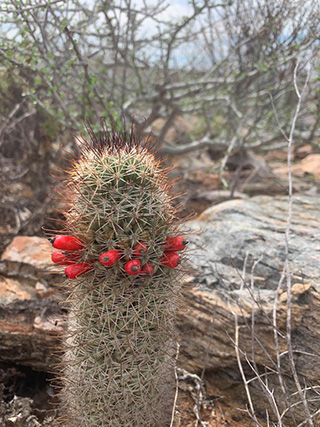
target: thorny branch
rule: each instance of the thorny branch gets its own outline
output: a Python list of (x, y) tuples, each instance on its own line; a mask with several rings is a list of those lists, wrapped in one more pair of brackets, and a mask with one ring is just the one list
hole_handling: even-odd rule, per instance
[[(117, 119), (117, 111), (141, 128), (145, 126), (145, 133), (149, 134), (151, 125), (158, 119), (163, 120), (158, 133), (159, 145), (164, 147), (163, 154), (176, 154), (211, 147), (221, 152), (227, 150), (232, 140), (235, 149), (241, 143), (237, 131), (241, 122), (246, 135), (244, 147), (268, 149), (274, 148), (273, 120), (269, 113), (271, 105), (269, 94), (276, 100), (282, 128), (288, 128), (292, 109), (293, 90), (290, 82), (293, 65), (298, 57), (311, 54), (317, 47), (314, 32), (319, 23), (319, 5), (316, 0), (312, 0), (307, 4), (302, 0), (293, 8), (289, 0), (261, 2), (254, 4), (249, 0), (193, 2), (174, 15), (164, 0), (159, 0), (151, 5), (146, 2), (138, 9), (131, 0), (110, 2), (96, 0), (89, 6), (77, 0), (44, 2), (34, 5), (30, 0), (26, 0), (18, 5), (13, 0), (0, 10), (0, 15), (10, 30), (0, 35), (0, 57), (15, 69), (17, 76), (27, 88), (24, 96), (45, 111), (64, 127), (75, 129), (86, 118), (107, 117)], [(197, 136), (189, 135), (189, 141), (167, 141), (168, 131), (174, 126), (176, 117), (191, 114), (205, 121)], [(307, 95), (311, 100), (320, 82), (315, 79), (311, 83), (313, 88)], [(306, 138), (318, 136), (314, 125)], [(320, 108), (314, 112), (315, 124), (320, 118)], [(285, 28), (287, 38), (282, 37)], [(145, 119), (139, 121), (138, 114)]]
[(294, 85), (296, 94), (298, 98), (298, 103), (292, 121), (290, 133), (288, 139), (288, 154), (287, 159), (288, 167), (289, 189), (288, 193), (289, 199), (287, 224), (285, 234), (285, 263), (287, 298), (287, 340), (289, 359), (292, 373), (301, 401), (302, 401), (305, 413), (310, 426), (313, 427), (314, 425), (310, 412), (307, 400), (302, 390), (295, 364), (293, 355), (292, 342), (292, 331), (291, 324), (292, 320), (291, 315), (291, 278), (289, 258), (289, 250), (290, 232), (292, 217), (293, 191), (291, 165), (293, 138), (294, 131), (299, 114), (303, 97), (310, 79), (311, 69), (310, 62), (308, 65), (308, 70), (301, 94), (298, 88), (297, 75), (298, 68), (300, 64), (297, 62), (294, 72)]
[[(304, 98), (311, 76), (311, 66), (309, 62), (307, 65), (307, 71), (303, 85), (303, 89), (299, 90), (297, 76), (300, 65), (299, 61), (295, 67), (293, 77), (293, 83), (298, 101), (291, 121), (291, 125), (288, 137), (282, 127), (280, 130), (285, 137), (288, 149), (288, 177), (289, 181), (288, 194), (289, 200), (287, 222), (285, 232), (285, 261), (283, 271), (276, 290), (273, 304), (272, 321), (276, 353), (276, 362), (272, 362), (273, 368), (268, 367), (265, 375), (260, 373), (255, 361), (255, 343), (261, 344), (255, 332), (255, 306), (258, 302), (254, 295), (254, 269), (259, 260), (254, 263), (251, 273), (251, 291), (250, 295), (252, 299), (251, 320), (251, 325), (246, 325), (251, 329), (252, 339), (252, 350), (251, 359), (239, 346), (239, 333), (240, 329), (238, 319), (239, 314), (234, 311), (235, 323), (235, 334), (234, 345), (239, 368), (244, 385), (248, 401), (249, 407), (247, 411), (252, 418), (256, 425), (260, 425), (256, 417), (249, 387), (250, 382), (257, 380), (261, 388), (268, 400), (273, 413), (276, 418), (278, 427), (284, 426), (284, 418), (288, 413), (294, 426), (298, 426), (293, 409), (301, 404), (306, 418), (299, 426), (305, 425), (314, 426), (314, 420), (319, 412), (311, 413), (309, 404), (314, 400), (318, 401), (319, 398), (306, 397), (307, 390), (315, 391), (317, 387), (302, 387), (296, 367), (294, 355), (297, 351), (293, 350), (292, 340), (291, 285), (291, 278), (289, 252), (290, 242), (290, 233), (292, 218), (292, 209), (293, 199), (291, 165), (292, 150), (296, 125)], [(279, 292), (283, 287), (286, 283), (287, 299), (286, 308), (286, 339), (287, 351), (280, 353), (279, 340), (279, 335), (283, 338), (282, 334), (279, 330), (277, 324), (277, 312)], [(287, 354), (291, 371), (297, 392), (291, 396), (288, 390), (283, 372), (281, 358)], [(285, 404), (285, 410), (280, 413), (278, 397), (270, 387), (268, 381), (269, 374), (276, 374), (278, 378), (283, 400)], [(244, 359), (255, 375), (254, 378), (247, 380), (243, 366), (241, 355)], [(245, 271), (246, 267), (244, 267), (243, 278), (241, 282), (241, 290), (245, 283)], [(299, 401), (291, 402), (294, 395), (299, 395)], [(270, 417), (267, 410), (267, 414), (268, 426)], [(273, 113), (277, 114), (276, 108)], [(244, 265), (247, 263), (247, 256)]]

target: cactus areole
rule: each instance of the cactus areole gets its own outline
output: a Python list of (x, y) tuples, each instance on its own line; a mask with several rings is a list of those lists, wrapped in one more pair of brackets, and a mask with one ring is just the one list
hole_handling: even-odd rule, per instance
[[(181, 280), (184, 254), (163, 253), (168, 249), (168, 242), (176, 249), (183, 250), (176, 209), (172, 205), (171, 183), (167, 176), (168, 170), (163, 168), (150, 149), (151, 141), (139, 141), (133, 129), (129, 133), (108, 132), (104, 130), (98, 137), (89, 128), (90, 141), (80, 141), (81, 154), (73, 163), (62, 191), (63, 197), (68, 203), (64, 233), (51, 240), (55, 248), (77, 251), (73, 264), (66, 266), (69, 316), (67, 331), (63, 341), (63, 356), (61, 362), (61, 401), (64, 426), (107, 427), (168, 427), (171, 421), (176, 386), (174, 372), (176, 352), (174, 321)], [(65, 261), (62, 255), (56, 255), (58, 264)]]

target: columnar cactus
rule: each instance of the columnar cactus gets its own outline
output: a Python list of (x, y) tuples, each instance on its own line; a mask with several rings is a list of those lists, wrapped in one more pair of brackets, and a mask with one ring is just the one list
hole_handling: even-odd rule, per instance
[(175, 390), (174, 365), (176, 349), (174, 333), (174, 318), (181, 273), (181, 262), (186, 241), (181, 237), (175, 209), (172, 204), (171, 184), (164, 169), (152, 154), (148, 143), (144, 144), (138, 141), (135, 132), (130, 133), (104, 132), (98, 138), (90, 131), (91, 142), (82, 142), (80, 159), (74, 161), (65, 183), (63, 195), (70, 205), (66, 212), (65, 234), (52, 238), (53, 247), (58, 250), (53, 253), (52, 260), (57, 264), (66, 266), (69, 311), (68, 330), (64, 340), (64, 354), (61, 365), (62, 384), (61, 399), (65, 415), (64, 426), (126, 426), (157, 427), (170, 425)]

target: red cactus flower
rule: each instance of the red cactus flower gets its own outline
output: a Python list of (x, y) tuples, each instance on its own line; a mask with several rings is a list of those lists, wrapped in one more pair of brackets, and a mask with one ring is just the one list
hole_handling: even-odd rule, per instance
[(143, 243), (138, 243), (135, 247), (133, 251), (134, 256), (139, 257), (141, 257), (145, 255), (147, 251), (147, 246)]
[(180, 255), (177, 254), (173, 252), (164, 252), (163, 256), (161, 259), (161, 265), (168, 267), (174, 268), (178, 266), (180, 259)]
[(125, 270), (128, 274), (133, 275), (138, 275), (141, 269), (141, 265), (139, 260), (135, 259), (134, 260), (128, 261), (125, 265)]
[(169, 237), (171, 238), (167, 238), (165, 242), (165, 250), (168, 251), (179, 251), (184, 250), (186, 246), (188, 243), (189, 242), (182, 237)]
[(54, 248), (62, 250), (70, 251), (74, 251), (78, 250), (83, 249), (84, 245), (79, 239), (73, 236), (62, 235), (58, 235), (54, 237), (50, 239), (49, 239), (52, 244)]
[(77, 264), (69, 265), (69, 266), (65, 268), (65, 273), (69, 279), (74, 279), (92, 270), (93, 268), (94, 267), (90, 264), (86, 263), (81, 263)]
[(68, 255), (63, 253), (59, 251), (56, 251), (52, 253), (51, 258), (54, 263), (60, 265), (68, 265), (76, 263), (74, 262), (76, 261), (71, 259)]
[(140, 273), (141, 275), (145, 276), (149, 275), (152, 276), (154, 272), (154, 270), (151, 264), (152, 263), (147, 262), (146, 264), (142, 266)]
[(105, 266), (111, 266), (115, 264), (120, 258), (121, 256), (121, 252), (117, 250), (112, 250), (105, 252), (100, 255), (99, 260), (100, 263)]

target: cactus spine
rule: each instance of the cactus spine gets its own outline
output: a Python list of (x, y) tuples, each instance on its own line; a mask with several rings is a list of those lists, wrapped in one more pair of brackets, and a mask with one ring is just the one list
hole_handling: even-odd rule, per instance
[[(167, 175), (148, 147), (141, 144), (131, 129), (131, 134), (104, 131), (98, 139), (89, 129), (91, 141), (82, 143), (80, 158), (74, 162), (68, 176), (63, 194), (70, 206), (66, 213), (65, 232), (81, 241), (85, 246), (75, 253), (79, 263), (91, 266), (77, 277), (67, 281), (69, 311), (68, 330), (64, 340), (64, 354), (61, 365), (62, 388), (61, 399), (65, 415), (64, 426), (129, 426), (164, 427), (170, 424), (175, 389), (174, 374), (175, 341), (174, 336), (174, 317), (182, 267), (171, 268), (161, 263), (167, 239), (178, 235), (179, 228), (169, 192), (171, 188)], [(98, 261), (101, 255), (115, 250), (120, 255), (108, 266)]]

